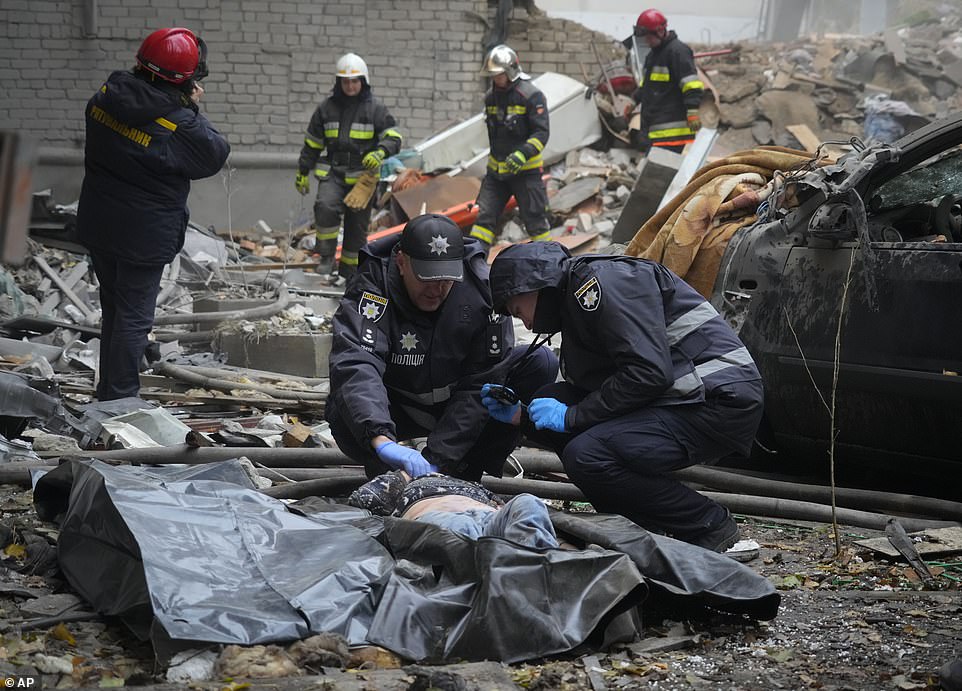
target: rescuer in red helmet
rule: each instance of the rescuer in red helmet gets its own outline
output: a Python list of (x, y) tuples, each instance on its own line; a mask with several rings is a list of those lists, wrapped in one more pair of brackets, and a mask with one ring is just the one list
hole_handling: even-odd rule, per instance
[(227, 141), (200, 112), (198, 103), (204, 91), (197, 82), (207, 75), (206, 46), (191, 30), (183, 28), (163, 28), (148, 35), (138, 51), (133, 71), (114, 71), (88, 102), (86, 110), (85, 172), (76, 220), (79, 237), (88, 248), (99, 283), (102, 312), (100, 356), (96, 394), (100, 401), (139, 395), (139, 370), (154, 319), (155, 304), (164, 268), (183, 247), (188, 219), (187, 199), (191, 180), (212, 176), (222, 168), (230, 151)]
[(699, 107), (704, 87), (695, 67), (692, 49), (677, 38), (676, 32), (668, 30), (666, 16), (656, 9), (647, 9), (638, 16), (632, 37), (625, 42), (629, 47), (636, 40), (642, 40), (650, 49), (644, 61), (637, 90), (633, 94), (634, 101), (640, 105), (642, 123), (635, 139), (636, 146), (646, 151), (652, 146), (662, 147), (672, 151), (681, 152), (686, 144), (691, 143), (700, 126)]

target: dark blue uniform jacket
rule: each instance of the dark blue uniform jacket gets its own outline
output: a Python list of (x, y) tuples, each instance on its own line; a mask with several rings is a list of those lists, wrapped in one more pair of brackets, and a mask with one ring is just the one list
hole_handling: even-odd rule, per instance
[(188, 218), (187, 200), (191, 180), (212, 176), (222, 168), (230, 151), (227, 141), (179, 90), (165, 83), (152, 83), (130, 72), (116, 71), (86, 105), (85, 174), (78, 209), (78, 230), (81, 240), (92, 249), (107, 252), (132, 263), (163, 264), (171, 261), (183, 245)]
[(729, 382), (757, 380), (761, 377), (749, 353), (728, 324), (704, 298), (670, 270), (655, 262), (631, 257), (594, 255), (571, 257), (562, 245), (548, 242), (513, 246), (496, 258), (491, 275), (495, 306), (502, 310), (508, 296), (552, 287), (560, 290), (561, 366), (565, 381), (590, 393), (566, 412), (566, 427), (577, 432), (645, 406), (663, 406), (703, 402), (716, 387)]
[(328, 401), (328, 410), (337, 409), (340, 420), (349, 425), (356, 440), (365, 446), (378, 434), (398, 439), (388, 406), (399, 408), (417, 424), (431, 431), (424, 454), (430, 462), (443, 465), (459, 461), (475, 443), (489, 416), (480, 401), (480, 388), (492, 375), (491, 369), (498, 367), (513, 344), (513, 330), (509, 319), (492, 314), (487, 265), (479, 242), (465, 237), (464, 281), (455, 283), (439, 310), (430, 314), (417, 309), (408, 298), (394, 257), (398, 239), (389, 237), (362, 247), (357, 275), (351, 281), (334, 317), (334, 332), (330, 363), (331, 392)]

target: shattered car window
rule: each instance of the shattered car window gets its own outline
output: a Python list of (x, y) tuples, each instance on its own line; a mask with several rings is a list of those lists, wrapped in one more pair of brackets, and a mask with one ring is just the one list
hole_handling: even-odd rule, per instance
[(873, 195), (877, 210), (887, 210), (927, 201), (946, 194), (962, 195), (962, 149), (954, 149), (928, 160), (881, 185)]

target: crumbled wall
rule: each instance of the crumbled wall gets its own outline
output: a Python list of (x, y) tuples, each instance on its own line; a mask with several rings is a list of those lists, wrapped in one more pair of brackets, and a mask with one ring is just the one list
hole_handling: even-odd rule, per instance
[[(96, 0), (94, 22), (85, 21), (85, 0), (2, 0), (0, 8), (0, 126), (37, 135), (43, 147), (82, 148), (84, 103), (112, 70), (131, 67), (141, 39), (154, 28), (181, 25), (195, 30), (209, 43), (211, 75), (205, 82), (203, 106), (213, 122), (225, 132), (236, 150), (273, 152), (299, 148), (303, 131), (316, 104), (333, 83), (333, 63), (340, 54), (351, 50), (365, 57), (372, 72), (373, 88), (396, 116), (409, 144), (479, 111), (485, 82), (477, 76), (487, 21), (493, 21), (495, 7), (484, 0), (340, 0), (328, 2), (253, 0)], [(536, 74), (551, 69), (582, 80), (582, 63), (593, 77), (599, 70), (587, 42), (592, 38), (603, 51), (613, 41), (572, 22), (528, 15), (521, 7), (514, 9), (507, 40), (522, 54), (526, 68)]]

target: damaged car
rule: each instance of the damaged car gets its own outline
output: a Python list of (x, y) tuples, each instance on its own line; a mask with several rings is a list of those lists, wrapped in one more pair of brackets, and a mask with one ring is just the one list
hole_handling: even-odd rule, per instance
[(726, 250), (714, 285), (713, 304), (735, 327), (758, 363), (766, 386), (766, 414), (753, 457), (754, 465), (773, 472), (800, 471), (826, 479), (833, 429), (836, 478), (841, 483), (962, 499), (962, 483), (947, 482), (962, 466), (962, 234), (962, 113), (920, 128), (890, 145), (865, 147), (853, 139), (851, 151), (835, 161), (781, 174), (771, 198), (758, 209), (758, 221), (735, 234)]

